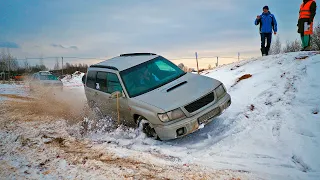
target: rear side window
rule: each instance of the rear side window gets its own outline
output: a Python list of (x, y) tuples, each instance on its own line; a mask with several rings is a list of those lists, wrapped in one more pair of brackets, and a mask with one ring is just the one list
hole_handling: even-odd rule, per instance
[(96, 77), (97, 73), (96, 71), (89, 71), (87, 75), (87, 77), (86, 86), (90, 88), (96, 89), (96, 83), (95, 85), (96, 81)]
[(96, 89), (104, 92), (107, 92), (107, 72), (98, 72), (97, 74), (96, 85)]
[(111, 94), (114, 92), (118, 91), (122, 92), (122, 87), (119, 80), (117, 75), (113, 73), (98, 71), (89, 71), (87, 75), (87, 80), (86, 84), (88, 88), (89, 87), (103, 92)]
[(122, 92), (122, 87), (119, 80), (117, 75), (113, 73), (108, 73), (107, 76), (107, 93), (113, 94), (112, 93), (117, 91)]

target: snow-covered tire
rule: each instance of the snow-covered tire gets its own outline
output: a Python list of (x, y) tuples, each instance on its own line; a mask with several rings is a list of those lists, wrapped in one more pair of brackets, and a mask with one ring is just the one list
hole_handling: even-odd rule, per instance
[(140, 130), (148, 137), (156, 140), (160, 140), (160, 139), (155, 130), (155, 129), (150, 126), (150, 122), (145, 118), (141, 116), (137, 119), (137, 123)]

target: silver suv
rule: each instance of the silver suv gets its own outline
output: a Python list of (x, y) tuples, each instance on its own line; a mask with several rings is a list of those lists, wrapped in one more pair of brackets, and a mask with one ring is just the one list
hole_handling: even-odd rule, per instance
[(119, 123), (131, 126), (138, 126), (142, 127), (143, 131), (147, 136), (164, 140), (172, 139), (184, 136), (198, 130), (218, 116), (231, 105), (231, 98), (224, 86), (220, 81), (207, 77), (182, 71), (179, 67), (163, 57), (152, 53), (136, 53), (132, 54), (123, 54), (117, 57), (102, 62), (89, 67), (87, 72), (85, 84), (85, 91), (89, 106), (99, 108), (102, 113), (116, 120), (118, 119)]

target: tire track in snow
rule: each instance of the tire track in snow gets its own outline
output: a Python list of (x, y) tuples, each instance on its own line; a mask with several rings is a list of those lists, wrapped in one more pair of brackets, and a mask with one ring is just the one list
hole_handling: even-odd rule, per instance
[(291, 158), (292, 161), (300, 171), (304, 172), (308, 172), (311, 171), (311, 168), (299, 157), (295, 155), (294, 154)]

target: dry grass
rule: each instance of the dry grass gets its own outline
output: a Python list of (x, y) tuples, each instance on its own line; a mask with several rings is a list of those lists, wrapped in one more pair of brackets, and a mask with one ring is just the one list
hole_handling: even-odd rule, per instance
[(237, 65), (233, 67), (229, 70), (234, 70), (242, 66), (238, 65)]
[(304, 60), (308, 58), (310, 56), (299, 56), (301, 57), (297, 57), (294, 59), (300, 60)]
[(246, 74), (242, 76), (236, 80), (235, 84), (234, 84), (230, 87), (233, 87), (241, 81), (252, 77), (252, 75), (250, 74)]
[(243, 80), (246, 79), (250, 78), (253, 76), (250, 74), (246, 74), (244, 75), (237, 79), (239, 80), (235, 81), (238, 83)]
[(252, 111), (254, 111), (255, 107), (253, 104), (251, 104), (250, 109)]

